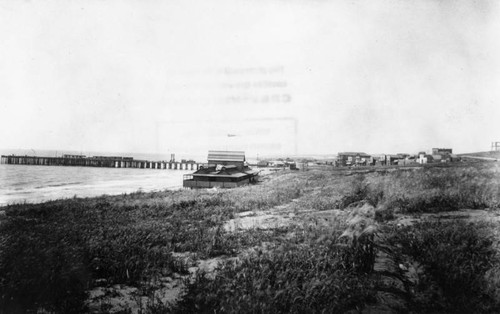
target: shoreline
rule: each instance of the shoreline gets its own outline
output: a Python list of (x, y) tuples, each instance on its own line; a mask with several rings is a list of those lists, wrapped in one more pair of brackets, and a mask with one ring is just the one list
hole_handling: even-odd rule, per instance
[(34, 205), (53, 202), (64, 201), (77, 198), (80, 199), (88, 199), (105, 197), (110, 196), (116, 196), (133, 194), (138, 193), (155, 193), (165, 191), (175, 191), (184, 189), (183, 188), (182, 185), (172, 186), (160, 189), (144, 190), (140, 188), (134, 191), (127, 192), (105, 193), (101, 194), (98, 191), (97, 194), (79, 195), (76, 194), (72, 196), (55, 198), (55, 199), (30, 200), (23, 200), (17, 201), (13, 203), (0, 203), (0, 211), (5, 208), (13, 206), (26, 205)]
[(148, 169), (106, 168), (78, 167), (59, 167), (15, 165), (0, 165), (2, 176), (0, 180), (0, 202), (2, 207), (13, 204), (36, 203), (64, 198), (83, 197), (97, 197), (101, 195), (117, 195), (125, 193), (132, 193), (140, 190), (149, 192), (165, 189), (175, 189), (182, 188), (182, 176), (190, 171), (182, 170), (161, 170), (155, 171)]
[[(108, 196), (117, 196), (138, 193), (155, 193), (165, 191), (175, 191), (184, 189), (182, 183), (182, 184), (150, 189), (152, 188), (147, 189), (139, 188), (140, 189), (129, 188), (124, 191), (123, 190), (110, 193), (95, 192), (92, 190), (87, 191), (87, 193), (81, 194), (68, 193), (68, 197), (60, 197), (52, 199), (48, 199), (18, 200), (11, 203), (0, 203), (0, 210), (10, 206), (30, 204), (33, 205), (50, 202), (54, 202), (72, 199), (77, 198), (85, 199), (92, 198), (98, 198)], [(259, 173), (259, 177), (263, 178), (269, 175), (282, 171), (287, 171), (283, 169), (273, 170), (266, 169), (262, 169)], [(179, 174), (181, 176), (186, 173), (183, 171)], [(179, 170), (172, 174), (178, 174)], [(97, 184), (96, 187), (100, 187)]]

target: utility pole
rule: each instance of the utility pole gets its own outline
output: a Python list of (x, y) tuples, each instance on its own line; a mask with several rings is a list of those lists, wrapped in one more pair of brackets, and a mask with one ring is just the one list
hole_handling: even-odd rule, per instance
[(491, 151), (500, 151), (500, 142), (492, 142), (491, 147)]

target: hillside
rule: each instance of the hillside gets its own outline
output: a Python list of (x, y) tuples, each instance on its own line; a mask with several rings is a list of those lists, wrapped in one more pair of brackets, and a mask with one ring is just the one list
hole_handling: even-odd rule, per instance
[(470, 153), (458, 154), (458, 156), (460, 156), (464, 158), (469, 157), (481, 158), (492, 159), (500, 159), (500, 151), (487, 151), (483, 152), (478, 152)]

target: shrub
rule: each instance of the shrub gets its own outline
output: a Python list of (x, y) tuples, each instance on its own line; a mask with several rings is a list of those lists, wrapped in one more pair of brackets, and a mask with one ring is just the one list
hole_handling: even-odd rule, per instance
[(372, 205), (383, 204), (385, 208), (405, 213), (418, 213), (448, 211), (466, 208), (475, 209), (488, 208), (498, 208), (500, 195), (500, 185), (494, 168), (488, 167), (469, 167), (457, 166), (453, 167), (439, 167), (417, 168), (412, 170), (400, 171), (384, 174), (366, 176), (364, 183), (367, 187), (364, 199), (369, 201)]
[(8, 245), (2, 245), (0, 259), (0, 308), (9, 313), (20, 313), (39, 308), (59, 313), (76, 313), (85, 312), (84, 302), (87, 296), (86, 291), (90, 283), (90, 275), (86, 263), (85, 255), (82, 249), (71, 245), (70, 234), (65, 235), (53, 230), (50, 226), (29, 221), (17, 219), (13, 221), (3, 223), (2, 231), (11, 230), (13, 235), (7, 238)]
[(392, 231), (392, 235), (389, 242), (402, 248), (402, 253), (409, 256), (414, 260), (423, 265), (428, 275), (421, 276), (419, 285), (415, 289), (415, 306), (422, 311), (436, 311), (456, 313), (489, 312), (496, 312), (500, 309), (499, 305), (488, 292), (485, 277), (486, 272), (494, 265), (498, 263), (492, 241), (490, 226), (484, 223), (476, 224), (461, 221), (437, 222), (426, 221), (415, 225)]
[[(44, 309), (57, 312), (73, 312), (84, 311), (85, 291), (90, 288), (97, 279), (104, 279), (108, 284), (121, 283), (140, 285), (143, 280), (160, 272), (187, 271), (186, 267), (176, 262), (172, 257), (172, 250), (197, 252), (209, 256), (215, 232), (225, 220), (231, 217), (232, 209), (219, 206), (222, 202), (218, 195), (201, 197), (194, 201), (187, 192), (188, 197), (179, 197), (177, 201), (173, 200), (158, 202), (149, 198), (142, 201), (133, 200), (123, 204), (111, 201), (112, 197), (103, 197), (89, 200), (75, 199), (32, 205), (13, 206), (7, 209), (7, 217), (0, 226), (0, 301), (2, 306), (11, 312)], [(145, 195), (137, 194), (141, 200)]]

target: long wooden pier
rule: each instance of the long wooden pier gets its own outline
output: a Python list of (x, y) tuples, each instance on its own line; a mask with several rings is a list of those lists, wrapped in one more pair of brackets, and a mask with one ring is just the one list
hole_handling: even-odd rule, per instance
[(83, 157), (51, 157), (8, 155), (3, 155), (2, 154), (0, 164), (25, 165), (61, 166), (101, 167), (116, 168), (132, 168), (155, 169), (191, 170), (198, 170), (201, 164), (193, 162), (158, 161), (136, 160), (130, 157), (109, 157), (105, 156)]

